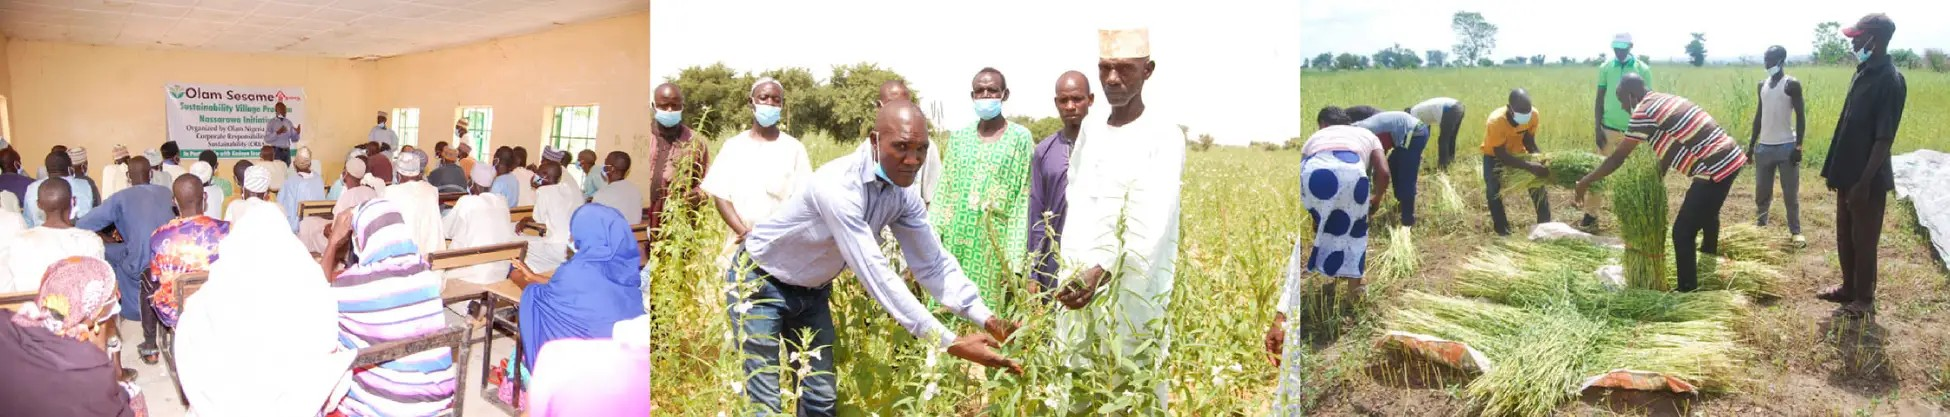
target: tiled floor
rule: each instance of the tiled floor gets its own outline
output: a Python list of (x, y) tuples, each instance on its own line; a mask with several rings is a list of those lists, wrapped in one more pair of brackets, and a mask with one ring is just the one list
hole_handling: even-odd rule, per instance
[[(140, 322), (123, 320), (119, 324), (119, 331), (124, 348), (121, 354), (123, 366), (137, 370), (137, 382), (144, 394), (150, 417), (182, 417), (186, 411), (166, 366), (160, 362), (155, 365), (147, 365), (141, 361), (136, 348), (142, 340)], [(464, 411), (466, 416), (509, 417), (507, 413), (487, 402), (481, 396), (480, 377), (484, 371), (480, 365), (483, 352), (480, 345), (471, 347), (464, 396), (465, 406)], [(514, 341), (505, 337), (494, 339), (494, 355), (503, 357), (513, 351)]]

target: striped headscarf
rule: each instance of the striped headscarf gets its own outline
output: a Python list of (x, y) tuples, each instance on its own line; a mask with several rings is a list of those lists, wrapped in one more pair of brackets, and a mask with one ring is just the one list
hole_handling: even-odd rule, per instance
[(548, 161), (553, 161), (559, 164), (564, 163), (564, 159), (566, 156), (566, 152), (562, 150), (545, 146), (542, 153), (542, 159)]
[(70, 147), (66, 152), (70, 159), (72, 165), (81, 165), (87, 163), (87, 153), (84, 147), (77, 146), (75, 147)]
[(37, 298), (21, 308), (13, 318), (14, 324), (26, 327), (41, 327), (63, 337), (86, 341), (90, 337), (88, 325), (102, 322), (120, 313), (117, 285), (111, 266), (103, 259), (77, 256), (60, 259), (48, 267)]
[(264, 193), (268, 191), (269, 179), (269, 170), (262, 166), (253, 165), (245, 169), (244, 176), (244, 188), (248, 191), (254, 193)]
[[(411, 232), (394, 203), (384, 199), (375, 199), (362, 204), (350, 214), (354, 219), (352, 245), (358, 260), (330, 282), (338, 304), (341, 345), (351, 349), (361, 349), (380, 343), (409, 339), (443, 330), (447, 324), (440, 297), (442, 277), (430, 268), (411, 239)], [(355, 410), (347, 414), (368, 415), (431, 415), (449, 407), (455, 395), (456, 379), (453, 360), (444, 347), (436, 347), (369, 368), (355, 369), (352, 387), (339, 406), (339, 410)]]

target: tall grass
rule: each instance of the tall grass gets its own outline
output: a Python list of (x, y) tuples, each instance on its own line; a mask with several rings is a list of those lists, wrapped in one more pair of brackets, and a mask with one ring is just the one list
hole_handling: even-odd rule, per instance
[[(1544, 151), (1594, 150), (1592, 104), (1596, 94), (1596, 68), (1579, 67), (1500, 67), (1496, 68), (1456, 68), (1397, 71), (1304, 72), (1301, 122), (1305, 133), (1317, 130), (1312, 112), (1325, 105), (1371, 104), (1383, 109), (1400, 109), (1432, 97), (1454, 97), (1464, 102), (1468, 111), (1457, 139), (1458, 161), (1468, 161), (1485, 133), (1481, 125), (1491, 110), (1503, 106), (1511, 88), (1526, 88), (1543, 123), (1537, 142)], [(1756, 104), (1755, 87), (1766, 73), (1759, 66), (1698, 68), (1662, 65), (1653, 67), (1653, 90), (1689, 98), (1715, 117), (1744, 147), (1748, 140)], [(1950, 94), (1930, 94), (1950, 90), (1950, 73), (1910, 70), (1904, 72), (1910, 90), (1902, 125), (1891, 152), (1898, 154), (1918, 149), (1950, 149)], [(1853, 74), (1853, 67), (1812, 67), (1788, 66), (1786, 72), (1802, 81), (1806, 100), (1805, 167), (1821, 167)]]
[[(1148, 413), (1152, 388), (1162, 383), (1170, 387), (1170, 410), (1175, 415), (1261, 415), (1275, 379), (1259, 343), (1272, 316), (1281, 271), (1304, 220), (1298, 202), (1297, 153), (1218, 147), (1211, 151), (1187, 154), (1176, 284), (1165, 316), (1172, 347), (1167, 360), (1122, 355), (1119, 349), (1060, 351), (1055, 322), (1061, 308), (1018, 283), (1003, 286), (1021, 326), (1000, 351), (1025, 365), (1021, 376), (985, 369), (951, 356), (900, 328), (847, 272), (834, 281), (831, 301), (838, 342), (825, 351), (834, 356), (841, 415), (972, 415), (1021, 416), (1062, 415), (1065, 404), (1092, 405), (1073, 414)], [(667, 227), (655, 251), (652, 293), (654, 337), (652, 390), (661, 414), (684, 416), (738, 415), (746, 411), (740, 337), (727, 320), (726, 291), (741, 295), (750, 289), (727, 285), (712, 261), (726, 230), (709, 206), (665, 214), (692, 219), (689, 227)], [(856, 142), (839, 142), (820, 134), (801, 138), (816, 166), (855, 150)], [(801, 372), (787, 356), (779, 370), (782, 388), (797, 390), (791, 383)], [(939, 310), (940, 320), (961, 335), (980, 328)], [(1106, 291), (1089, 309), (1063, 312), (1091, 314), (1120, 295)], [(1079, 355), (1100, 366), (1075, 368), (1065, 360)], [(713, 135), (709, 145), (716, 149), (728, 131)], [(911, 286), (917, 297), (927, 298), (925, 290)], [(791, 414), (795, 405), (787, 401), (784, 412)], [(1325, 386), (1309, 388), (1318, 395)]]

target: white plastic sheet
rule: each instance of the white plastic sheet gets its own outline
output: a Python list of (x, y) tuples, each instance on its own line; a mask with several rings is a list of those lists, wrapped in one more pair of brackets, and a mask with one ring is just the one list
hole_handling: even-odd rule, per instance
[(1914, 208), (1920, 225), (1924, 227), (1937, 254), (1950, 253), (1950, 154), (1932, 150), (1924, 149), (1891, 157), (1897, 197), (1909, 200)]

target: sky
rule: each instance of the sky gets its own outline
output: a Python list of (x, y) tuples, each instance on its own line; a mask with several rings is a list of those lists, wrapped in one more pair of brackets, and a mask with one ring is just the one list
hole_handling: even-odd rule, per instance
[(1070, 69), (1086, 73), (1099, 99), (1090, 114), (1095, 118), (1109, 113), (1096, 71), (1099, 27), (1148, 26), (1156, 70), (1145, 86), (1146, 117), (1163, 117), (1190, 127), (1193, 138), (1208, 132), (1221, 144), (1243, 145), (1251, 141), (1283, 141), (1299, 135), (1299, 3), (1291, 1), (1183, 1), (1161, 0), (1109, 1), (994, 0), (981, 2), (923, 2), (880, 0), (837, 2), (777, 1), (698, 1), (656, 0), (651, 3), (651, 77), (656, 85), (684, 68), (721, 62), (742, 72), (793, 66), (810, 68), (816, 77), (828, 77), (833, 66), (869, 61), (901, 73), (922, 96), (924, 109), (940, 104), (945, 127), (959, 128), (977, 120), (966, 92), (977, 70), (992, 66), (1005, 73), (1011, 93), (1003, 114), (1054, 118), (1054, 89), (1057, 76)]
[[(1950, 16), (1950, 2), (1935, 0), (1887, 0), (1811, 1), (1631, 0), (1622, 2), (1510, 0), (1386, 0), (1353, 2), (1314, 0), (1301, 0), (1301, 50), (1307, 58), (1326, 52), (1352, 52), (1369, 55), (1398, 43), (1423, 55), (1427, 49), (1450, 50), (1456, 39), (1449, 23), (1457, 11), (1475, 11), (1500, 28), (1493, 57), (1499, 62), (1508, 57), (1544, 54), (1554, 63), (1559, 56), (1590, 57), (1609, 53), (1611, 37), (1618, 32), (1631, 32), (1637, 45), (1634, 52), (1660, 61), (1681, 58), (1693, 32), (1704, 32), (1708, 60), (1737, 60), (1744, 55), (1757, 58), (1771, 45), (1783, 45), (1792, 57), (1810, 54), (1816, 25), (1830, 20), (1847, 27), (1869, 13), (1887, 13), (1898, 27), (1890, 49), (1950, 48), (1950, 26), (1931, 20)], [(1613, 3), (1627, 6), (1608, 12), (1598, 12)]]

